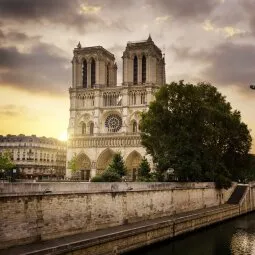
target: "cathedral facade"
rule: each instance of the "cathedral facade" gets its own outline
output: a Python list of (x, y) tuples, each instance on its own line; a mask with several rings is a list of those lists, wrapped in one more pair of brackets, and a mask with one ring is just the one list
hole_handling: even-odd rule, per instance
[[(114, 55), (101, 46), (89, 47), (82, 47), (80, 43), (76, 47), (73, 52), (72, 69), (72, 86), (69, 90), (70, 98), (70, 114), (68, 132), (67, 163), (75, 156), (77, 157), (78, 173), (76, 177), (86, 180), (104, 171), (113, 158), (114, 153), (121, 152), (127, 166), (129, 179), (135, 180), (137, 169), (143, 156), (146, 156), (146, 150), (141, 144), (139, 129), (140, 114), (148, 109), (148, 105), (154, 98), (154, 94), (161, 84), (165, 84), (165, 62), (161, 50), (155, 45), (150, 36), (147, 40), (136, 42), (128, 42), (122, 57), (123, 61), (123, 80), (121, 85), (117, 87), (117, 67)], [(67, 168), (66, 177), (71, 178), (71, 171)]]

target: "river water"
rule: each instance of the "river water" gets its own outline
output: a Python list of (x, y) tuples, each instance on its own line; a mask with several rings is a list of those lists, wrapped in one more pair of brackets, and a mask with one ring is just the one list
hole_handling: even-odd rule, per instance
[(216, 225), (182, 236), (181, 236), (174, 240), (169, 240), (135, 251), (129, 253), (129, 255), (255, 255), (255, 212), (247, 215)]

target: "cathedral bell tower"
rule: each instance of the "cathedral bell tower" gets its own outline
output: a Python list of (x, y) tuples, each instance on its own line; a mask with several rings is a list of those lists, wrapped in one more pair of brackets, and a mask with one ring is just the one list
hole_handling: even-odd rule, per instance
[(132, 42), (128, 42), (125, 50), (122, 57), (123, 59), (123, 85), (161, 85), (165, 84), (165, 61), (161, 51), (154, 43), (150, 35), (149, 35), (148, 39), (144, 41)]
[(107, 87), (111, 87), (116, 86), (117, 82), (117, 67), (115, 63), (115, 58), (113, 54), (106, 50), (102, 46), (88, 47), (82, 47), (79, 41), (79, 43), (73, 52), (72, 69), (73, 76), (72, 83), (72, 88), (83, 88), (85, 89), (90, 88)]

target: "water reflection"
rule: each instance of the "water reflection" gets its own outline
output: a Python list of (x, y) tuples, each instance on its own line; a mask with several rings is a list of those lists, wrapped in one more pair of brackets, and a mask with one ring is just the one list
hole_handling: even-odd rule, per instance
[(249, 255), (255, 255), (255, 213), (253, 213), (209, 228), (184, 236), (182, 236), (175, 240), (169, 240), (159, 244), (151, 246), (145, 249), (142, 249), (129, 253), (129, 255), (184, 255)]
[(249, 233), (243, 230), (238, 230), (233, 236), (231, 240), (231, 251), (233, 255), (245, 255), (243, 254), (250, 255), (254, 255), (255, 253), (255, 234), (253, 233)]

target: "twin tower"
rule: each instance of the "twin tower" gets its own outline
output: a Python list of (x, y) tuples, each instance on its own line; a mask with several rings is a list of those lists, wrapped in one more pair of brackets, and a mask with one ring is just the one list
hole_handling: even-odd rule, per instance
[[(146, 111), (150, 102), (154, 99), (154, 94), (160, 85), (165, 84), (165, 61), (161, 51), (154, 43), (149, 35), (148, 40), (135, 42), (128, 42), (122, 57), (123, 61), (123, 80), (121, 85), (117, 86), (117, 67), (114, 55), (101, 46), (89, 47), (82, 47), (80, 43), (76, 47), (73, 52), (72, 69), (72, 85), (69, 90), (70, 98), (70, 114), (68, 130), (69, 140), (68, 139), (67, 160), (69, 161), (75, 156), (77, 156), (79, 169), (77, 178), (85, 179), (86, 180), (98, 173), (102, 172), (108, 166), (115, 152), (120, 152), (124, 158), (128, 171), (129, 178), (134, 180), (136, 177), (136, 172), (142, 158), (147, 153), (140, 143), (139, 124), (141, 117), (141, 112)], [(67, 176), (71, 177), (71, 172), (67, 168)]]
[[(72, 61), (73, 67), (73, 72), (72, 87), (81, 88), (112, 87), (117, 86), (117, 67), (114, 55), (101, 46), (89, 47), (81, 47), (80, 42), (74, 50), (74, 56)], [(165, 63), (160, 49), (155, 45), (150, 36), (147, 40), (136, 42), (128, 42), (122, 57), (123, 59), (123, 81), (122, 85), (126, 86), (127, 85), (156, 84), (160, 85), (165, 83)]]

